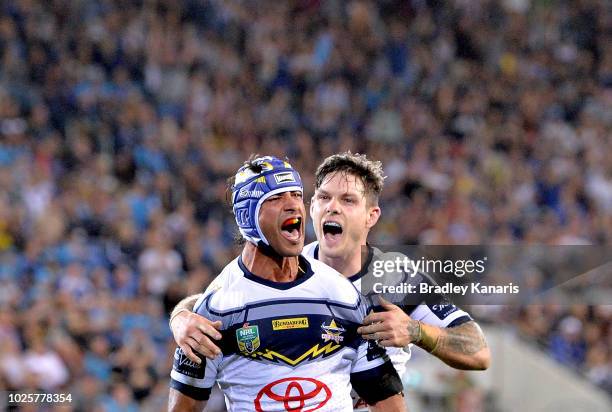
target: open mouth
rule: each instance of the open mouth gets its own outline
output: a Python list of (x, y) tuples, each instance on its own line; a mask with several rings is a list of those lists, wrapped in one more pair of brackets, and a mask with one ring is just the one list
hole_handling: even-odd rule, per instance
[(343, 232), (343, 229), (341, 224), (337, 222), (333, 221), (327, 221), (323, 223), (323, 233), (326, 238), (337, 238), (341, 236)]
[(281, 232), (286, 239), (293, 241), (299, 240), (301, 232), (302, 221), (302, 217), (293, 217), (287, 219), (282, 223), (281, 228)]

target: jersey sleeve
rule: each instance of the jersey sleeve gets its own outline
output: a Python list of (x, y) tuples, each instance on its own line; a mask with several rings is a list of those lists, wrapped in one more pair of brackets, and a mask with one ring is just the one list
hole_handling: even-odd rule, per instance
[[(373, 404), (394, 395), (402, 392), (403, 388), (402, 382), (386, 352), (385, 348), (381, 347), (375, 342), (362, 339), (357, 350), (357, 354), (351, 366), (350, 380), (355, 392), (369, 404)], [(370, 311), (372, 302), (367, 299), (362, 299), (363, 304), (361, 310), (364, 315)]]
[(409, 315), (414, 319), (430, 325), (447, 328), (458, 326), (472, 320), (472, 318), (463, 310), (450, 303), (442, 303), (433, 305), (424, 304), (418, 305)]
[(402, 392), (403, 388), (402, 382), (398, 374), (384, 349), (380, 347), (373, 341), (363, 342), (358, 349), (358, 355), (353, 363), (350, 378), (351, 384), (356, 393), (368, 404), (374, 404), (379, 401), (383, 400)]
[[(208, 400), (211, 390), (215, 383), (217, 376), (219, 367), (224, 355), (220, 355), (211, 361), (205, 357), (201, 357), (202, 362), (199, 365), (188, 358), (181, 349), (177, 347), (174, 353), (174, 359), (171, 374), (170, 387), (193, 399), (201, 401)], [(208, 301), (214, 292), (207, 294), (205, 293), (199, 301), (194, 305), (194, 312), (208, 319), (214, 320), (207, 308)]]
[[(434, 326), (447, 328), (458, 326), (473, 319), (469, 314), (453, 304), (445, 295), (438, 293), (431, 293), (423, 295), (420, 305), (405, 305), (402, 309), (414, 319)], [(424, 274), (420, 274), (416, 277), (420, 282), (424, 282), (432, 285), (436, 283), (428, 276)]]

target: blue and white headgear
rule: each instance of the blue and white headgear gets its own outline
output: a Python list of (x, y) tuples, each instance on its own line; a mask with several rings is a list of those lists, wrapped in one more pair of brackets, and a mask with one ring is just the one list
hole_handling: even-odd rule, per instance
[[(258, 245), (260, 240), (268, 246), (269, 244), (259, 225), (258, 215), (262, 203), (271, 196), (280, 193), (291, 191), (303, 192), (303, 185), (299, 174), (289, 163), (272, 156), (264, 156), (254, 160), (248, 165), (242, 166), (237, 172), (232, 190), (232, 203), (234, 215), (241, 234), (246, 240)], [(261, 172), (256, 173), (251, 169), (251, 165), (261, 166)]]

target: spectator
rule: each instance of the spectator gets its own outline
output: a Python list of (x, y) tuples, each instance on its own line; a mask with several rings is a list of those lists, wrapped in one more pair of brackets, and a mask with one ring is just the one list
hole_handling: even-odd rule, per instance
[(69, 378), (68, 370), (58, 354), (46, 346), (42, 337), (36, 336), (29, 341), (29, 348), (25, 353), (23, 360), (23, 364), (27, 373), (31, 374), (36, 388), (50, 391), (54, 391), (58, 389), (68, 382)]
[[(612, 45), (609, 4), (601, 0), (570, 2), (487, 1), (415, 2), (251, 2), (229, 1), (145, 2), (112, 0), (104, 2), (1, 2), (0, 13), (0, 337), (5, 344), (0, 359), (1, 381), (16, 389), (37, 386), (41, 370), (50, 374), (47, 385), (72, 389), (86, 409), (95, 404), (102, 410), (153, 409), (164, 403), (166, 387), (160, 384), (170, 367), (157, 359), (169, 360), (165, 311), (184, 295), (202, 290), (233, 255), (234, 222), (226, 207), (225, 179), (253, 152), (288, 156), (300, 170), (307, 190), (313, 190), (312, 173), (323, 156), (349, 149), (383, 160), (388, 178), (381, 202), (384, 212), (372, 236), (383, 243), (522, 243), (611, 245), (612, 241)], [(513, 322), (520, 333), (540, 342), (555, 358), (585, 373), (595, 383), (610, 389), (610, 354), (600, 344), (610, 338), (610, 314), (600, 307), (583, 305), (582, 310), (545, 305), (514, 310), (488, 310), (491, 320)], [(25, 362), (34, 375), (16, 372), (14, 366)], [(546, 281), (539, 276), (529, 287), (536, 289)], [(48, 330), (48, 343), (36, 334)]]
[(581, 339), (583, 326), (580, 320), (572, 316), (568, 316), (561, 321), (559, 325), (559, 332), (552, 336), (550, 350), (553, 357), (560, 362), (572, 366), (576, 366), (580, 365), (584, 362), (586, 349), (585, 342)]

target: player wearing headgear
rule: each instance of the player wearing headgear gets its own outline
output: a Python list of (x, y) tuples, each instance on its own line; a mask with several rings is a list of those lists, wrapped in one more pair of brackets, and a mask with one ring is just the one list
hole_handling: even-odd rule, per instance
[(201, 410), (210, 393), (211, 388), (216, 381), (223, 391), (230, 411), (344, 411), (353, 409), (349, 389), (351, 385), (375, 410), (394, 411), (404, 410), (401, 381), (383, 351), (373, 349), (355, 332), (371, 308), (354, 287), (341, 275), (321, 262), (299, 255), (303, 247), (305, 213), (300, 176), (288, 163), (267, 155), (250, 161), (237, 172), (232, 189), (232, 205), (240, 232), (247, 241), (240, 256), (227, 265), (194, 306), (195, 312), (218, 323), (222, 336), (219, 342), (221, 354), (212, 360), (204, 358), (200, 363), (191, 361), (180, 348), (176, 348), (171, 376), (170, 410)]
[[(362, 277), (369, 272), (368, 267), (375, 256), (379, 255), (380, 251), (368, 246), (369, 257), (362, 266), (361, 246), (365, 245), (369, 231), (377, 222), (380, 215), (378, 200), (383, 184), (381, 163), (369, 160), (363, 155), (344, 153), (327, 157), (316, 171), (315, 192), (311, 204), (311, 215), (318, 241), (306, 246), (303, 253), (324, 262), (340, 272), (359, 287)], [(424, 295), (422, 303), (417, 305), (394, 300), (397, 305), (382, 302), (382, 311), (368, 316), (364, 321), (370, 324), (358, 330), (368, 339), (378, 340), (380, 345), (390, 347), (390, 356), (400, 375), (405, 369), (405, 363), (409, 358), (409, 344), (416, 344), (433, 354), (449, 365), (461, 369), (475, 370), (486, 369), (490, 361), (490, 353), (481, 330), (468, 314), (451, 304), (441, 295)], [(194, 349), (206, 356), (214, 357), (217, 347), (208, 337), (215, 334), (214, 324), (205, 319), (186, 312), (196, 297), (185, 298), (173, 312), (174, 318), (180, 320), (171, 324), (176, 341), (190, 353)], [(425, 275), (408, 280), (430, 282)], [(364, 405), (358, 398), (355, 402), (358, 409)]]

